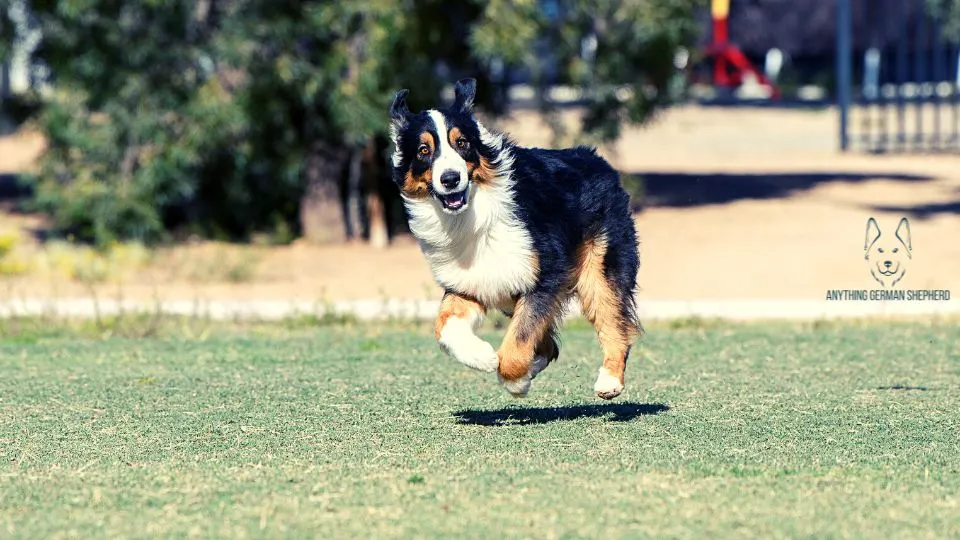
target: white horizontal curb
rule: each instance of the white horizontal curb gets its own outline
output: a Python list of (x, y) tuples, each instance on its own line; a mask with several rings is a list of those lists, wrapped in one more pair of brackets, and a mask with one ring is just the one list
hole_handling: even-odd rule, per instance
[[(71, 318), (88, 318), (126, 314), (146, 314), (155, 313), (222, 320), (244, 319), (277, 320), (300, 316), (344, 315), (363, 320), (414, 319), (431, 320), (438, 312), (439, 302), (434, 300), (366, 300), (325, 303), (301, 301), (122, 301), (102, 299), (81, 298), (77, 299), (43, 300), (27, 299), (0, 302), (0, 317), (7, 318), (18, 316), (55, 316)], [(642, 320), (665, 320), (697, 317), (742, 320), (786, 319), (791, 320), (809, 320), (843, 318), (941, 316), (960, 315), (960, 301), (952, 299), (948, 301), (847, 301), (797, 300), (654, 300), (639, 302), (639, 314)], [(578, 309), (572, 307), (566, 311), (568, 316), (578, 315)]]

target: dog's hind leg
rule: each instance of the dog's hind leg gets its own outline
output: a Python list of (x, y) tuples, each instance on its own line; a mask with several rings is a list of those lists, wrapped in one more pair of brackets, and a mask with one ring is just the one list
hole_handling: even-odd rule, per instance
[(637, 250), (634, 243), (609, 243), (605, 232), (585, 242), (579, 251), (577, 276), (575, 291), (580, 301), (583, 314), (595, 328), (603, 354), (603, 361), (594, 389), (598, 396), (605, 399), (614, 399), (624, 390), (624, 376), (626, 363), (633, 340), (639, 335), (640, 327), (636, 315), (633, 293), (638, 265), (636, 252), (624, 252), (629, 249)]
[(494, 372), (498, 365), (497, 353), (491, 345), (477, 336), (475, 332), (484, 318), (486, 307), (474, 299), (448, 291), (443, 298), (435, 325), (435, 334), (437, 341), (442, 349), (460, 363), (483, 372)]

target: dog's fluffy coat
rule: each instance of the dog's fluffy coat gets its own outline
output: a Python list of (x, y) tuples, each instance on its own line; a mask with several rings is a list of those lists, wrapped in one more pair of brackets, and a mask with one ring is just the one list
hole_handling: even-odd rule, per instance
[[(406, 104), (407, 90), (398, 91), (390, 110), (393, 143), (393, 177), (401, 191), (411, 228), (438, 284), (446, 290), (434, 330), (441, 348), (460, 362), (481, 371), (496, 371), (511, 394), (526, 396), (532, 379), (560, 354), (555, 327), (564, 303), (575, 294), (585, 316), (596, 328), (604, 358), (594, 389), (599, 396), (611, 400), (623, 391), (625, 366), (632, 342), (641, 331), (633, 298), (640, 256), (628, 196), (620, 184), (618, 173), (591, 148), (581, 147), (559, 150), (525, 148), (483, 126), (472, 114), (476, 81), (466, 78), (455, 85), (455, 101), (451, 107), (411, 113)], [(499, 351), (474, 334), (486, 311), (498, 309), (512, 317)]]

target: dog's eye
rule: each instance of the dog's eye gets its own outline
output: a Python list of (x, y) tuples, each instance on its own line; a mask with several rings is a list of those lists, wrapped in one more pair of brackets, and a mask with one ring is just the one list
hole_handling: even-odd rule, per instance
[(422, 156), (426, 156), (430, 154), (430, 149), (428, 145), (425, 144), (421, 144), (418, 150), (418, 153)]
[(878, 252), (880, 253), (884, 253), (884, 249), (882, 248), (878, 248)]
[(897, 253), (899, 250), (898, 248), (894, 248), (892, 251), (893, 253)]
[(466, 149), (469, 145), (469, 143), (465, 138), (461, 137), (456, 140), (456, 144), (458, 149)]

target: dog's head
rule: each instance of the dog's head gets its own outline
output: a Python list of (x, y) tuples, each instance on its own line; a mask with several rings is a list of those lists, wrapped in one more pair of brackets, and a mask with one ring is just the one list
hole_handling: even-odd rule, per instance
[(912, 257), (912, 247), (909, 221), (905, 218), (901, 219), (894, 235), (882, 233), (875, 219), (871, 217), (867, 222), (864, 248), (866, 261), (874, 278), (884, 286), (892, 285), (898, 282), (903, 276), (906, 270), (906, 265)]
[(393, 159), (393, 177), (404, 198), (411, 200), (432, 200), (446, 214), (459, 214), (468, 208), (477, 187), (495, 181), (496, 172), (491, 164), (504, 143), (502, 137), (491, 135), (473, 116), (472, 109), (476, 91), (476, 80), (462, 79), (456, 83), (454, 103), (449, 107), (412, 113), (406, 104), (407, 90), (399, 90), (390, 109), (391, 133), (395, 148)]

